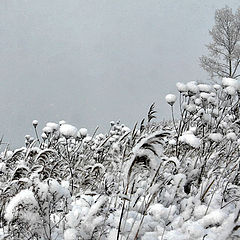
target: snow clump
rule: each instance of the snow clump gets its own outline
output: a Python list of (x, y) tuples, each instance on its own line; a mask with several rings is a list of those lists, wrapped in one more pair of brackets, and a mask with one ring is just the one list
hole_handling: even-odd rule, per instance
[(230, 95), (233, 96), (236, 94), (236, 88), (232, 86), (229, 86), (225, 88), (225, 92)]
[(205, 92), (210, 93), (212, 89), (212, 87), (210, 85), (206, 84), (198, 84), (199, 91), (201, 92)]
[(179, 137), (179, 141), (182, 142), (183, 142), (193, 147), (194, 148), (199, 148), (200, 144), (200, 139), (195, 136), (192, 131), (186, 131), (188, 132), (184, 132), (182, 135), (182, 136)]
[[(25, 214), (24, 216), (21, 217), (31, 218), (28, 220), (35, 221), (37, 216), (33, 216), (37, 214), (34, 214), (30, 212), (33, 212), (30, 210), (32, 210), (38, 206), (38, 204), (34, 196), (33, 192), (27, 189), (20, 191), (19, 193), (12, 198), (6, 208), (5, 215), (6, 220), (8, 221), (12, 221), (14, 218), (15, 209), (21, 204), (23, 206), (27, 206), (31, 205), (33, 209), (29, 209), (30, 216), (29, 214)], [(23, 208), (23, 211), (28, 211)], [(19, 217), (18, 214), (16, 214), (16, 217)]]
[(233, 87), (237, 90), (239, 90), (240, 88), (240, 84), (238, 80), (231, 78), (223, 78), (222, 81), (223, 86), (227, 87), (229, 86)]
[(78, 231), (74, 228), (67, 228), (69, 229), (65, 230), (64, 235), (64, 240), (78, 240)]
[(221, 141), (223, 137), (222, 134), (218, 133), (212, 133), (209, 135), (209, 139), (213, 141), (214, 142), (220, 142)]
[(76, 137), (77, 136), (77, 132), (78, 132), (77, 128), (69, 124), (64, 124), (60, 126), (60, 132), (64, 137), (68, 138), (72, 137)]

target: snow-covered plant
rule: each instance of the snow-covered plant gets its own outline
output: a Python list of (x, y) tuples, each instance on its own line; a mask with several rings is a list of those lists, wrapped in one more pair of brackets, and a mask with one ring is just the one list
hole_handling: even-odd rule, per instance
[[(78, 128), (67, 123), (63, 120), (58, 123), (48, 122), (39, 134), (37, 120), (32, 121), (35, 137), (25, 135), (25, 147), (11, 151), (7, 147), (0, 155), (0, 232), (5, 239), (67, 240), (92, 239), (105, 240), (120, 239), (131, 240), (188, 239), (207, 240), (218, 239), (227, 240), (239, 238), (240, 220), (240, 164), (239, 160), (240, 146), (240, 99), (240, 92), (238, 80), (224, 78), (221, 84), (212, 85), (193, 81), (188, 83), (177, 83), (178, 98), (174, 95), (167, 95), (166, 100), (171, 108), (172, 120), (159, 123), (152, 121), (156, 118), (155, 104), (151, 105), (146, 118), (134, 126), (132, 130), (119, 121), (111, 121), (109, 130), (106, 134), (98, 133), (98, 127), (92, 134), (85, 128)], [(174, 113), (177, 99), (179, 103), (179, 115)]]
[(167, 96), (166, 94), (165, 100), (166, 98), (167, 103), (171, 105), (172, 106), (176, 101), (177, 100), (176, 95), (172, 94), (168, 94)]

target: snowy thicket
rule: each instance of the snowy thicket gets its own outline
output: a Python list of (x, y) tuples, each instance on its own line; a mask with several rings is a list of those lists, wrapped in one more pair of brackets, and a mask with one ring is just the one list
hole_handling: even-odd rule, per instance
[[(111, 122), (109, 132), (104, 134), (95, 131), (91, 136), (85, 128), (78, 129), (62, 120), (58, 123), (47, 123), (40, 134), (38, 128), (38, 120), (33, 120), (33, 126), (36, 137), (25, 136), (25, 147), (12, 151), (7, 148), (0, 154), (0, 202), (1, 206), (0, 217), (0, 239), (66, 240), (91, 239), (114, 240), (133, 240), (137, 239), (148, 240), (227, 240), (240, 238), (240, 111), (240, 85), (236, 79), (223, 78), (222, 84), (177, 83), (178, 96), (169, 93), (166, 98), (174, 117), (171, 121), (158, 124), (151, 122), (155, 118), (154, 104), (150, 108), (147, 118), (131, 130), (123, 124)], [(179, 117), (174, 116), (174, 110), (179, 103)]]

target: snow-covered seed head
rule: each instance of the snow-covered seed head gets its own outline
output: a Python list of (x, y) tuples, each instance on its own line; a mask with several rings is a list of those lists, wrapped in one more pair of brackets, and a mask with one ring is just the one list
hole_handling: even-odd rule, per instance
[(208, 138), (212, 141), (215, 142), (220, 142), (222, 140), (223, 136), (219, 133), (211, 133)]
[(75, 137), (77, 136), (77, 132), (78, 132), (77, 128), (69, 124), (64, 124), (60, 126), (60, 133), (66, 138)]
[(216, 97), (216, 93), (214, 92), (212, 92), (210, 93), (211, 97)]
[(38, 124), (38, 121), (37, 120), (33, 120), (32, 123), (33, 127), (36, 128)]
[(110, 136), (116, 135), (114, 134), (117, 133), (113, 130), (112, 130), (109, 132)]
[(214, 97), (209, 97), (208, 100), (208, 102), (212, 104), (213, 105), (217, 105), (217, 103)]
[(235, 133), (234, 132), (230, 132), (226, 134), (226, 137), (228, 140), (235, 141), (237, 140), (237, 137)]
[(240, 84), (238, 80), (231, 78), (223, 78), (222, 81), (223, 86), (227, 87), (230, 86), (234, 87), (236, 90), (239, 90), (240, 86)]
[(120, 127), (116, 125), (114, 126), (113, 126), (112, 130), (114, 131), (118, 130), (118, 127)]
[(92, 138), (91, 136), (88, 136), (84, 138), (84, 143), (88, 143), (91, 142)]
[(176, 86), (178, 90), (178, 91), (182, 93), (182, 92), (186, 92), (187, 91), (187, 87), (184, 83), (178, 82), (177, 82)]
[(103, 140), (105, 137), (105, 135), (101, 133), (96, 136), (99, 140)]
[(114, 126), (115, 124), (114, 120), (113, 122), (112, 120), (110, 123), (111, 126)]
[(110, 137), (108, 141), (111, 143), (115, 141), (115, 138), (114, 137)]
[(219, 115), (219, 111), (216, 107), (214, 110), (213, 108), (212, 115), (213, 117), (217, 118)]
[(126, 127), (123, 127), (122, 132), (125, 133), (129, 133), (131, 131), (128, 127), (124, 126)]
[(42, 131), (47, 135), (51, 133), (52, 133), (52, 128), (51, 128), (47, 126), (43, 128)]
[(207, 100), (210, 96), (210, 94), (205, 92), (201, 92), (200, 95), (201, 98)]
[(167, 102), (167, 103), (172, 106), (173, 106), (173, 105), (176, 101), (177, 98), (176, 95), (172, 94), (168, 94), (168, 96), (167, 94), (165, 98)]
[(47, 139), (47, 135), (43, 132), (41, 135), (42, 139), (45, 140)]
[(85, 128), (80, 128), (79, 133), (80, 137), (82, 137), (83, 138), (87, 136), (88, 130)]
[(204, 113), (202, 117), (203, 124), (204, 123), (209, 123), (207, 124), (211, 123), (211, 115), (207, 113)]
[(236, 94), (236, 90), (235, 87), (231, 86), (229, 86), (225, 88), (225, 92), (229, 95), (234, 96)]
[(59, 122), (60, 127), (61, 125), (66, 124), (66, 121), (62, 120), (60, 121)]
[(188, 106), (187, 104), (186, 110), (191, 113), (194, 113), (196, 110), (196, 106), (193, 104), (189, 104)]
[(188, 82), (187, 85), (186, 83), (187, 89), (190, 95), (194, 95), (194, 94), (198, 93), (199, 89), (198, 86), (197, 86), (195, 81), (190, 81), (192, 82)]
[(25, 135), (25, 138), (28, 142), (31, 137), (30, 135), (29, 135)]
[(216, 91), (220, 89), (221, 89), (221, 85), (217, 84), (214, 84), (213, 86)]
[(195, 101), (194, 101), (197, 106), (201, 105), (202, 102), (200, 98), (196, 98)]
[(50, 127), (53, 131), (57, 131), (59, 129), (59, 125), (56, 123), (52, 122), (49, 122), (45, 125), (48, 127)]
[(205, 92), (210, 93), (212, 89), (212, 87), (210, 85), (206, 84), (198, 84), (198, 88), (200, 92)]

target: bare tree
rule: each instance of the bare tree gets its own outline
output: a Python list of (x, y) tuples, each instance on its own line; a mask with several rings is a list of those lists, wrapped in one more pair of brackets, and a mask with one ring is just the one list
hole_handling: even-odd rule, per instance
[(212, 42), (210, 44), (206, 45), (209, 51), (209, 55), (200, 57), (201, 66), (205, 70), (213, 77), (225, 77), (238, 78), (240, 75), (239, 71), (240, 59), (240, 7), (234, 15), (231, 8), (227, 7), (220, 9), (216, 10), (215, 15), (215, 24), (209, 32), (212, 38)]

